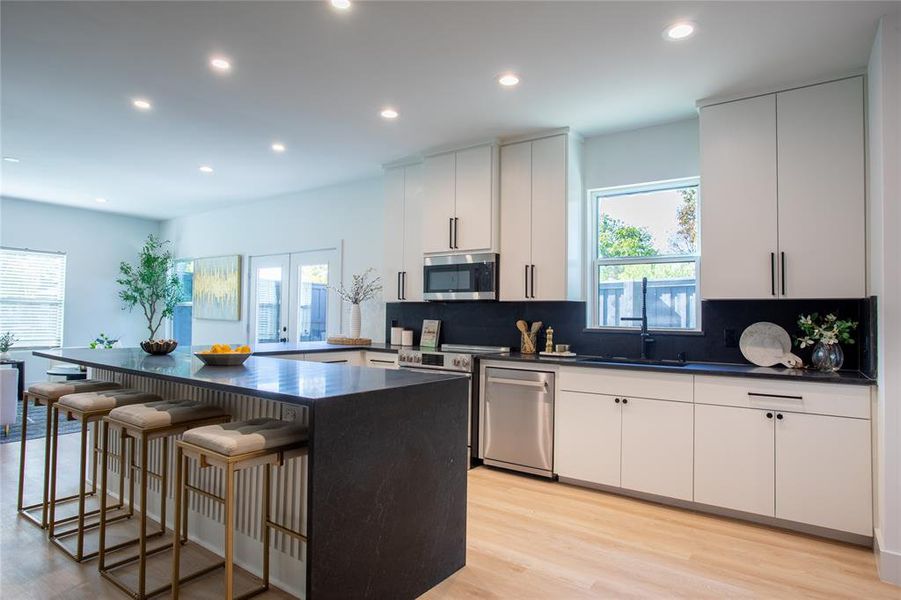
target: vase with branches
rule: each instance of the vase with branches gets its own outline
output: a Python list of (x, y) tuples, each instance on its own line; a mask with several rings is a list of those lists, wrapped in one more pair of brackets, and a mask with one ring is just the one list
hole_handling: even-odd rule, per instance
[(849, 319), (840, 319), (834, 314), (830, 313), (821, 319), (817, 312), (809, 315), (799, 315), (798, 326), (804, 335), (797, 336), (795, 342), (800, 348), (813, 347), (811, 361), (814, 367), (823, 371), (835, 371), (841, 368), (844, 359), (844, 355), (841, 344), (855, 344), (852, 334), (858, 323)]
[(351, 304), (351, 328), (350, 337), (356, 339), (360, 338), (361, 328), (361, 304), (375, 297), (382, 291), (381, 278), (377, 276), (370, 278), (374, 269), (370, 268), (362, 273), (352, 275), (351, 287), (345, 288), (342, 283), (337, 286), (329, 286), (339, 297)]
[[(175, 273), (173, 256), (166, 246), (170, 243), (151, 234), (145, 242), (139, 254), (136, 265), (123, 261), (120, 265), (120, 273), (117, 282), (120, 286), (119, 297), (123, 302), (126, 309), (133, 310), (139, 306), (146, 320), (149, 338), (141, 347), (152, 353), (167, 353), (160, 351), (167, 348), (169, 352), (176, 346), (173, 340), (156, 340), (157, 334), (165, 319), (170, 318), (173, 314), (181, 295), (181, 283)], [(158, 349), (157, 352), (148, 349), (148, 347)]]
[(7, 332), (0, 335), (0, 358), (5, 359), (9, 358), (9, 351), (19, 339), (11, 332)]

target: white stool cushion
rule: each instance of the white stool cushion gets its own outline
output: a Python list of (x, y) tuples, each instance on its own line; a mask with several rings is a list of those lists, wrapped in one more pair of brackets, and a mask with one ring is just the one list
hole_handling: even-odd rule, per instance
[(157, 402), (163, 399), (158, 395), (137, 389), (127, 388), (129, 389), (108, 390), (93, 392), (83, 392), (65, 395), (59, 399), (59, 405), (79, 410), (84, 412), (113, 409), (119, 406), (142, 403)]
[(250, 420), (204, 426), (188, 430), (183, 436), (184, 441), (224, 455), (231, 456), (273, 448), (298, 444), (306, 441), (308, 437), (308, 428), (302, 424), (267, 418), (259, 418)]
[(90, 379), (59, 382), (46, 382), (30, 385), (27, 392), (56, 400), (65, 395), (82, 392), (118, 389), (122, 387), (119, 383)]
[(185, 400), (169, 400), (116, 407), (110, 412), (109, 417), (141, 428), (153, 428), (184, 423), (190, 421), (225, 416), (224, 410), (216, 406), (193, 400), (183, 399)]

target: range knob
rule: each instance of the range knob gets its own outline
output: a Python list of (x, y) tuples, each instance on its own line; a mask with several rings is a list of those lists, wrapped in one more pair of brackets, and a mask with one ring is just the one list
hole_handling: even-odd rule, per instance
[(421, 355), (415, 355), (414, 358), (414, 362), (418, 364), (422, 363), (422, 359)]

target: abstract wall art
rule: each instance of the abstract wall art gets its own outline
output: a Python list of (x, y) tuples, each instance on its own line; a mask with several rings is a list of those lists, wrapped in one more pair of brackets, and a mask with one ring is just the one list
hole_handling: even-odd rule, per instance
[(193, 281), (193, 316), (197, 319), (240, 321), (241, 282), (241, 255), (226, 256), (195, 259)]

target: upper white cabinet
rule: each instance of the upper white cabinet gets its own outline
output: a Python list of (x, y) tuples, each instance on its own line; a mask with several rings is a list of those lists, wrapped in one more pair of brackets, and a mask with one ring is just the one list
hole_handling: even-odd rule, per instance
[[(578, 141), (567, 133), (525, 141), (502, 146), (500, 160), (501, 182), (500, 197), (500, 244), (503, 267), (500, 271), (500, 300), (564, 300), (581, 298), (581, 273), (578, 265), (581, 250), (580, 235), (581, 177), (578, 170), (579, 162)], [(569, 260), (576, 261), (575, 268), (570, 268)]]
[(779, 214), (780, 294), (790, 298), (865, 297), (865, 180), (863, 90), (862, 78), (858, 77), (777, 94), (778, 190)]
[(703, 298), (756, 298), (773, 297), (777, 294), (775, 269), (777, 246), (777, 171), (775, 147), (776, 103), (774, 94), (745, 100), (710, 106), (701, 109), (700, 128), (701, 217), (701, 292)]
[(845, 79), (752, 98), (706, 106), (700, 110), (702, 259), (701, 264), (701, 292), (704, 299), (757, 298), (820, 298), (861, 297), (865, 295), (865, 216), (863, 77)]
[(422, 191), (422, 165), (409, 165), (386, 169), (384, 177), (385, 201), (385, 248), (384, 263), (385, 275), (383, 289), (383, 295), (386, 302), (405, 301), (422, 301), (422, 245), (421, 241), (422, 229), (421, 201)]
[(453, 253), (498, 251), (498, 167), (497, 146), (488, 144), (427, 157), (424, 162), (422, 233), (422, 250), (426, 253)]

